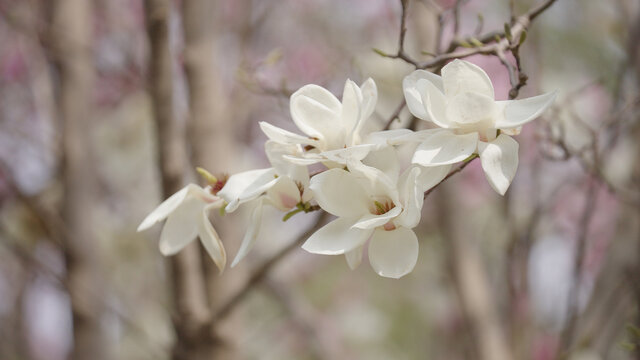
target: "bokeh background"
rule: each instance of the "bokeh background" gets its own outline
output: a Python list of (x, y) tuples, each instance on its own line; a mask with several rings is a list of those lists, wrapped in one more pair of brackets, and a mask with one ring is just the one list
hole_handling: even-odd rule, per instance
[[(520, 134), (520, 168), (507, 195), (501, 197), (490, 189), (476, 161), (428, 197), (419, 227), (420, 255), (415, 271), (399, 280), (379, 278), (365, 262), (352, 272), (342, 256), (314, 256), (298, 248), (286, 254), (222, 319), (194, 332), (188, 329), (179, 279), (180, 260), (163, 258), (157, 248), (160, 227), (136, 234), (137, 224), (168, 195), (159, 162), (174, 164), (174, 185), (200, 181), (192, 169), (202, 165), (214, 173), (231, 173), (267, 166), (259, 120), (295, 131), (288, 109), (288, 95), (306, 83), (320, 84), (339, 96), (347, 77), (359, 83), (370, 77), (378, 84), (379, 100), (374, 117), (381, 128), (402, 100), (402, 78), (414, 69), (409, 63), (380, 56), (372, 50), (397, 51), (401, 12), (400, 1), (382, 0), (179, 0), (0, 0), (0, 359), (502, 359), (640, 359), (640, 206), (639, 83), (640, 6), (633, 0), (559, 0), (531, 24), (519, 55), (529, 80), (519, 97), (559, 90), (555, 106)], [(408, 7), (406, 48), (412, 56), (425, 61), (435, 49), (439, 33), (442, 45), (452, 41), (454, 9), (458, 5), (461, 36), (503, 29), (503, 23), (535, 6), (536, 1), (411, 0)], [(207, 318), (242, 289), (253, 272), (299, 236), (317, 214), (297, 215), (285, 224), (275, 209), (265, 214), (260, 241), (246, 260), (219, 276), (210, 259), (191, 246), (191, 270), (199, 273)], [(211, 216), (231, 257), (235, 255), (249, 216), (242, 211), (222, 217)], [(496, 57), (478, 55), (467, 59), (483, 67), (493, 80), (498, 99), (508, 98), (509, 74)], [(168, 133), (158, 132), (158, 117), (171, 120)], [(394, 128), (411, 123), (410, 114), (404, 110)], [(168, 45), (152, 53), (152, 43)]]

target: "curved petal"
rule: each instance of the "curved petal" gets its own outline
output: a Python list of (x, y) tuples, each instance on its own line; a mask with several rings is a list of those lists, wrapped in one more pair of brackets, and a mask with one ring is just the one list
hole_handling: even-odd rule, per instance
[(325, 160), (325, 158), (315, 153), (307, 153), (299, 156), (291, 155), (283, 155), (283, 159), (295, 165), (304, 166), (312, 165)]
[(353, 228), (354, 218), (338, 218), (316, 231), (302, 246), (303, 249), (311, 253), (327, 255), (337, 255), (346, 253), (364, 244), (371, 235), (374, 229), (363, 229)]
[(377, 88), (375, 82), (370, 77), (360, 86), (360, 92), (362, 95), (360, 106), (360, 116), (350, 136), (350, 142), (346, 145), (356, 145), (361, 143), (362, 139), (366, 134), (363, 133), (363, 129), (366, 129), (366, 126), (370, 119), (373, 112), (374, 112), (377, 101)]
[(463, 125), (479, 124), (490, 128), (493, 124), (493, 119), (497, 113), (497, 108), (496, 103), (493, 98), (488, 97), (484, 95), (472, 92), (465, 92), (457, 95), (449, 99), (446, 109), (447, 119), (458, 124)]
[(210, 221), (208, 217), (208, 211), (203, 210), (200, 215), (200, 220), (198, 223), (198, 232), (201, 242), (209, 255), (217, 266), (220, 272), (223, 272), (226, 265), (226, 253), (222, 242)]
[(187, 197), (171, 214), (168, 218), (161, 233), (159, 247), (162, 254), (166, 256), (174, 255), (186, 246), (190, 242), (194, 240), (198, 234), (199, 230), (199, 223), (201, 219), (205, 203), (194, 197)]
[(400, 144), (396, 139), (402, 139), (414, 133), (412, 130), (403, 128), (401, 129), (396, 129), (380, 131), (370, 133), (364, 140), (364, 144), (390, 145)]
[(218, 198), (199, 186), (194, 184), (189, 184), (165, 200), (143, 220), (137, 229), (138, 232), (146, 230), (157, 223), (162, 221), (165, 219), (180, 206), (185, 199), (190, 196), (195, 196), (201, 198), (205, 202), (212, 202), (218, 199)]
[(331, 140), (337, 136), (343, 131), (343, 127), (340, 121), (341, 109), (342, 105), (332, 93), (325, 89), (317, 85), (310, 84), (303, 87), (291, 95), (290, 104), (290, 109), (293, 121), (305, 134), (325, 140)]
[(481, 164), (487, 179), (494, 190), (502, 195), (506, 192), (515, 175), (518, 165), (518, 153), (519, 145), (514, 139), (501, 133), (494, 141), (488, 143), (482, 142), (479, 143), (479, 153)]
[(354, 81), (347, 79), (344, 87), (342, 99), (341, 116), (342, 123), (344, 128), (347, 133), (353, 132), (361, 116), (361, 112), (362, 94), (360, 89)]
[(274, 207), (281, 211), (288, 211), (295, 207), (300, 202), (301, 198), (300, 189), (293, 180), (285, 176), (281, 176), (274, 185), (267, 190), (266, 195)]
[(540, 116), (553, 102), (557, 96), (557, 92), (556, 91), (549, 93), (524, 99), (517, 100), (499, 101), (498, 103), (504, 106), (504, 116), (499, 118), (498, 119), (495, 124), (495, 128), (500, 129), (507, 129), (516, 128)]
[(478, 134), (474, 132), (462, 135), (458, 135), (448, 131), (441, 131), (434, 134), (421, 143), (416, 150), (413, 157), (412, 163), (427, 166), (443, 165), (456, 163), (464, 160), (476, 151), (478, 140)]
[(428, 115), (427, 120), (431, 121), (439, 127), (444, 128), (448, 128), (452, 127), (451, 121), (447, 117), (446, 109), (447, 101), (446, 96), (430, 82), (426, 80), (421, 80), (417, 82), (417, 87)]
[(430, 82), (438, 89), (442, 92), (443, 90), (442, 79), (440, 76), (424, 70), (416, 70), (403, 79), (403, 90), (406, 102), (409, 109), (412, 114), (417, 117), (424, 120), (429, 120), (429, 115), (426, 109), (426, 107), (419, 90), (417, 86), (418, 81), (422, 80), (426, 80)]
[(406, 129), (400, 129), (407, 131), (398, 132), (397, 136), (390, 135), (388, 142), (389, 145), (399, 145), (408, 143), (412, 143), (423, 142), (434, 134), (438, 132), (447, 131), (451, 131), (446, 129), (437, 128), (431, 129), (422, 130), (414, 132), (410, 130)]
[[(416, 166), (405, 171), (401, 177), (399, 184), (400, 196), (403, 206), (403, 211), (394, 222), (397, 225), (402, 227), (411, 228), (415, 227), (419, 222), (421, 217), (421, 213), (424, 201), (424, 192), (418, 182), (421, 172), (427, 172), (431, 169), (437, 169), (441, 167), (423, 168)], [(447, 164), (442, 167), (449, 167)]]
[(274, 168), (252, 170), (232, 175), (227, 181), (223, 188), (219, 191), (217, 195), (223, 198), (229, 203), (225, 210), (228, 212), (234, 212), (240, 204), (253, 199), (260, 195), (273, 185), (277, 179), (277, 175)]
[(363, 187), (351, 173), (338, 168), (325, 171), (313, 177), (310, 182), (310, 189), (313, 191), (314, 197), (322, 209), (334, 215), (344, 217), (358, 217), (369, 212), (368, 207), (370, 201), (368, 195), (363, 189)]
[(362, 95), (361, 114), (361, 119), (364, 120), (368, 119), (373, 113), (375, 110), (376, 105), (378, 96), (377, 87), (373, 79), (371, 78), (367, 78), (360, 87)]
[(398, 179), (400, 171), (400, 167), (398, 155), (395, 148), (390, 146), (386, 146), (371, 152), (362, 160), (362, 163), (366, 165), (377, 169), (381, 171), (394, 183), (396, 183)]
[(348, 265), (350, 269), (354, 270), (355, 269), (361, 264), (363, 255), (363, 251), (364, 245), (361, 245), (345, 253), (345, 257)]
[(370, 241), (368, 250), (370, 263), (374, 270), (381, 276), (392, 278), (399, 278), (407, 274), (413, 270), (417, 261), (419, 249), (418, 240), (416, 234), (411, 230), (403, 227), (399, 227), (394, 230), (389, 231), (379, 230), (375, 231)]
[(395, 175), (395, 180), (389, 177), (386, 173), (379, 169), (371, 166), (366, 165), (359, 161), (348, 161), (347, 166), (354, 178), (358, 180), (359, 185), (369, 198), (367, 202), (368, 206), (371, 204), (371, 197), (387, 198), (391, 200), (396, 206), (400, 206), (399, 198), (396, 183), (397, 175)]
[(252, 211), (248, 228), (245, 234), (238, 252), (231, 265), (232, 268), (236, 266), (249, 252), (255, 244), (261, 225), (263, 209), (263, 198), (259, 198), (256, 202), (254, 209)]
[(418, 187), (421, 193), (423, 193), (428, 190), (432, 188), (441, 182), (447, 175), (451, 169), (451, 165), (434, 166), (422, 168), (421, 172), (417, 179)]
[(276, 173), (281, 176), (287, 176), (293, 180), (307, 184), (309, 178), (308, 167), (293, 163), (284, 157), (286, 156), (296, 156), (301, 155), (298, 145), (290, 145), (278, 143), (274, 141), (270, 140), (265, 143), (265, 152), (269, 161), (275, 170)]
[(320, 153), (320, 155), (331, 161), (341, 164), (346, 164), (350, 160), (361, 160), (365, 158), (370, 152), (382, 146), (375, 144), (364, 144), (362, 145), (357, 145), (339, 149), (327, 151)]
[(398, 216), (402, 212), (403, 208), (396, 206), (387, 212), (383, 214), (379, 215), (368, 213), (370, 214), (366, 214), (357, 220), (353, 227), (363, 229), (372, 229), (384, 225), (394, 218)]
[(288, 144), (293, 144), (316, 145), (319, 141), (304, 136), (293, 133), (263, 121), (260, 121), (259, 125), (264, 134), (271, 140), (275, 141), (279, 143)]
[(476, 65), (467, 61), (456, 59), (442, 68), (441, 73), (442, 73), (444, 93), (448, 99), (464, 92), (473, 92), (481, 94), (495, 100), (494, 89), (492, 83), (486, 72)]

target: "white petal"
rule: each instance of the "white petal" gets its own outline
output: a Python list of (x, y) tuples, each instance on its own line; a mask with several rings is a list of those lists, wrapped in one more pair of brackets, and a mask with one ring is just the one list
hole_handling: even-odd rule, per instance
[(470, 92), (459, 94), (449, 99), (446, 109), (447, 119), (458, 124), (463, 125), (477, 124), (484, 128), (493, 126), (493, 120), (498, 111), (498, 107), (494, 99), (481, 94)]
[[(395, 205), (400, 206), (400, 202), (395, 180), (391, 178), (381, 170), (371, 166), (366, 165), (359, 161), (349, 161), (347, 166), (351, 173), (358, 181), (359, 185), (369, 197), (382, 198), (389, 198)], [(371, 205), (371, 199), (367, 202)]]
[(396, 129), (373, 132), (367, 135), (367, 136), (364, 140), (364, 144), (390, 145), (396, 145), (396, 139), (401, 139), (411, 134), (415, 134), (412, 130), (401, 128), (403, 129)]
[(553, 92), (520, 100), (501, 101), (497, 103), (504, 105), (504, 117), (499, 117), (495, 124), (495, 128), (504, 129), (516, 128), (538, 117), (552, 104), (556, 97), (557, 92)]
[[(421, 218), (421, 213), (424, 201), (424, 192), (418, 182), (419, 177), (422, 172), (428, 171), (433, 168), (421, 168), (417, 166), (406, 170), (401, 177), (399, 184), (400, 196), (403, 206), (403, 211), (394, 222), (397, 225), (402, 227), (411, 228), (416, 227)], [(449, 167), (447, 164), (442, 167)], [(436, 169), (440, 167), (432, 167)]]
[(300, 202), (301, 198), (300, 190), (293, 180), (285, 176), (281, 176), (273, 186), (267, 190), (266, 195), (274, 207), (281, 211), (288, 211), (295, 207)]
[(385, 213), (380, 215), (371, 214), (366, 214), (357, 220), (357, 222), (353, 225), (355, 228), (366, 229), (372, 229), (384, 225), (394, 218), (398, 216), (402, 211), (402, 207), (397, 206)]
[(444, 93), (448, 99), (464, 92), (473, 92), (481, 94), (494, 99), (494, 90), (491, 81), (486, 72), (476, 65), (467, 61), (456, 59), (444, 66), (441, 71), (443, 80)]
[(433, 134), (418, 146), (411, 161), (415, 164), (419, 164), (425, 166), (443, 165), (456, 163), (464, 160), (476, 151), (478, 140), (478, 135), (476, 132), (462, 135), (458, 135), (448, 131), (442, 131)]
[(365, 158), (370, 152), (381, 147), (380, 145), (372, 144), (362, 144), (334, 150), (327, 151), (320, 153), (320, 155), (331, 161), (341, 164), (346, 164), (350, 160), (361, 160)]
[(231, 265), (232, 268), (236, 266), (248, 253), (252, 248), (256, 242), (261, 225), (263, 209), (263, 198), (257, 200), (250, 217), (250, 221), (246, 232), (243, 239), (239, 250)]
[(370, 201), (368, 196), (361, 185), (353, 174), (344, 170), (335, 168), (325, 171), (313, 177), (310, 183), (310, 189), (313, 191), (314, 197), (322, 209), (334, 215), (343, 217), (359, 217), (369, 212), (368, 207)]
[(424, 70), (416, 70), (403, 79), (403, 89), (407, 105), (411, 113), (418, 118), (425, 120), (429, 120), (429, 115), (426, 110), (426, 106), (418, 89), (417, 84), (419, 80), (426, 80), (430, 82), (438, 89), (443, 92), (442, 79), (440, 76)]
[(217, 197), (211, 194), (197, 185), (193, 184), (189, 184), (165, 200), (144, 219), (137, 229), (138, 232), (146, 230), (157, 223), (167, 218), (185, 199), (185, 198), (195, 196), (202, 199), (206, 202), (211, 202), (217, 200)]
[(275, 126), (263, 121), (259, 122), (260, 127), (267, 137), (271, 140), (275, 141), (279, 143), (290, 144), (295, 144), (314, 145), (318, 143), (318, 141), (304, 136), (293, 133)]
[(400, 172), (400, 167), (398, 155), (394, 147), (387, 146), (371, 152), (362, 160), (362, 163), (366, 165), (377, 169), (381, 171), (394, 183), (396, 183)]
[(371, 235), (373, 229), (359, 229), (353, 227), (354, 222), (354, 218), (338, 218), (316, 231), (302, 246), (303, 249), (311, 253), (327, 255), (337, 255), (346, 253), (362, 245)]
[(229, 203), (225, 210), (228, 212), (234, 212), (241, 203), (252, 200), (263, 193), (277, 181), (275, 168), (262, 169), (252, 170), (232, 175), (228, 180), (222, 189), (217, 195), (223, 198)]
[(283, 159), (293, 164), (301, 166), (306, 166), (310, 165), (315, 164), (324, 160), (324, 157), (315, 153), (307, 153), (300, 156), (288, 155), (283, 155)]
[(218, 268), (221, 273), (226, 265), (226, 253), (223, 245), (217, 233), (213, 227), (208, 217), (208, 211), (203, 210), (200, 216), (200, 220), (198, 224), (198, 231), (201, 242), (208, 253)]
[(265, 152), (269, 161), (275, 170), (276, 173), (281, 176), (287, 176), (293, 180), (306, 184), (308, 184), (309, 175), (307, 167), (296, 164), (293, 163), (284, 157), (288, 155), (297, 156), (301, 155), (298, 145), (290, 145), (278, 143), (270, 140), (265, 143)]
[(479, 152), (481, 163), (487, 179), (494, 190), (502, 195), (506, 192), (515, 175), (518, 165), (518, 150), (519, 146), (517, 142), (507, 135), (501, 134), (493, 141), (489, 143), (479, 142)]
[(451, 165), (444, 165), (440, 166), (424, 167), (421, 172), (417, 180), (417, 182), (420, 192), (423, 193), (428, 190), (440, 183), (447, 175), (451, 169)]
[(378, 94), (377, 91), (377, 87), (373, 79), (369, 78), (361, 85), (360, 89), (362, 94), (361, 117), (362, 120), (368, 119), (372, 114), (374, 112), (377, 101)]
[(417, 82), (417, 87), (428, 115), (427, 119), (441, 128), (449, 128), (453, 126), (447, 116), (446, 110), (447, 100), (444, 94), (432, 83), (426, 80), (421, 80)]
[(379, 230), (375, 231), (370, 241), (368, 250), (370, 263), (374, 270), (381, 276), (392, 278), (400, 278), (413, 270), (417, 261), (419, 248), (418, 240), (415, 234), (412, 230), (403, 227), (399, 227), (394, 230), (389, 231)]
[[(398, 132), (397, 136), (390, 135), (388, 141), (388, 145), (400, 145), (408, 143), (416, 143), (424, 141), (435, 133), (449, 130), (439, 128), (431, 129), (422, 130), (414, 132), (410, 130), (406, 129), (398, 129), (406, 131)], [(395, 131), (394, 129), (390, 131)]]
[(350, 142), (346, 145), (356, 145), (362, 143), (362, 139), (366, 134), (362, 132), (366, 129), (372, 114), (374, 112), (377, 101), (377, 88), (375, 83), (370, 77), (361, 85), (360, 90), (362, 97), (360, 108), (360, 117), (350, 137)]
[(354, 249), (345, 253), (345, 257), (348, 265), (350, 269), (354, 270), (355, 269), (361, 264), (363, 255), (363, 245), (360, 245)]
[(355, 82), (348, 79), (345, 83), (342, 99), (341, 119), (345, 130), (349, 133), (353, 132), (361, 116), (361, 112), (362, 94), (360, 89)]
[(304, 133), (310, 136), (317, 137), (326, 141), (333, 141), (335, 137), (344, 132), (340, 119), (341, 109), (341, 104), (335, 96), (325, 89), (316, 85), (311, 84), (303, 87), (297, 91), (291, 96), (290, 103), (290, 108), (293, 121)]
[(199, 223), (201, 219), (205, 203), (194, 197), (187, 197), (169, 216), (165, 224), (161, 233), (159, 246), (162, 254), (166, 256), (173, 255), (183, 249), (187, 244), (195, 239), (199, 231)]

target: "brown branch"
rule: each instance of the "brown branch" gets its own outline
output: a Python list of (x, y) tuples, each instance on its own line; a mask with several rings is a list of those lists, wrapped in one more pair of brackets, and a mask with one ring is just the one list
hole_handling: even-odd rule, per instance
[[(161, 174), (163, 197), (166, 198), (177, 191), (184, 185), (183, 177), (189, 170), (186, 160), (184, 129), (180, 127), (174, 117), (173, 99), (172, 58), (168, 39), (170, 4), (169, 0), (146, 0), (145, 7), (147, 22), (147, 30), (151, 47), (149, 89), (151, 94), (158, 141), (158, 165)], [(173, 347), (173, 359), (187, 359), (207, 352), (212, 345), (200, 346), (203, 338), (213, 345), (208, 336), (209, 324), (208, 319), (210, 315), (205, 288), (205, 281), (202, 272), (201, 258), (198, 244), (192, 243), (179, 253), (169, 259), (173, 289), (171, 293), (175, 309), (174, 324), (177, 340)]]
[(576, 249), (572, 273), (572, 282), (566, 306), (568, 322), (563, 330), (556, 355), (556, 359), (562, 359), (570, 348), (573, 341), (578, 315), (578, 295), (583, 273), (583, 264), (585, 255), (588, 232), (590, 223), (596, 207), (597, 193), (597, 182), (590, 176), (588, 180), (588, 187), (581, 217), (578, 227), (578, 234), (576, 240)]
[(424, 192), (424, 199), (434, 190), (443, 183), (451, 177), (460, 172), (474, 160), (479, 157), (475, 154), (471, 156), (471, 157), (467, 159), (460, 165), (453, 170), (450, 171), (441, 181), (431, 188)]
[[(546, 1), (517, 18), (514, 24), (510, 27), (511, 39), (509, 39), (505, 36), (498, 42), (476, 47), (463, 49), (456, 51), (451, 51), (439, 55), (428, 61), (417, 64), (417, 68), (423, 69), (434, 68), (442, 65), (449, 60), (457, 58), (464, 58), (478, 54), (495, 54), (499, 51), (503, 52), (509, 50), (518, 45), (520, 38), (531, 22), (553, 4), (556, 0), (546, 0)], [(484, 43), (483, 39), (488, 41), (488, 34), (477, 40)], [(503, 35), (500, 33), (489, 33), (492, 35)]]
[(492, 291), (483, 260), (473, 241), (469, 241), (459, 234), (460, 227), (452, 220), (455, 216), (450, 202), (453, 197), (445, 186), (435, 199), (437, 203), (437, 220), (446, 244), (447, 263), (452, 276), (458, 300), (465, 322), (465, 330), (468, 331), (475, 348), (473, 358), (485, 360), (509, 360), (513, 359), (507, 340), (506, 335), (501, 325), (493, 289)]
[(410, 57), (406, 52), (404, 48), (405, 37), (407, 29), (406, 26), (406, 19), (408, 12), (408, 4), (409, 0), (400, 0), (401, 6), (401, 20), (399, 36), (398, 41), (398, 48), (395, 54), (387, 54), (381, 51), (377, 50), (375, 51), (380, 55), (388, 58), (395, 59), (401, 59), (404, 61), (417, 67), (418, 66), (418, 62)]
[(63, 153), (62, 176), (64, 191), (62, 214), (67, 231), (64, 241), (64, 251), (73, 319), (73, 342), (72, 359), (102, 359), (108, 356), (101, 323), (104, 307), (101, 301), (96, 301), (105, 290), (101, 277), (100, 260), (93, 227), (91, 223), (91, 211), (94, 201), (93, 197), (96, 180), (92, 156), (90, 120), (94, 74), (92, 54), (88, 50), (93, 40), (91, 22), (93, 11), (91, 2), (82, 0), (61, 0), (54, 3), (53, 10), (52, 32), (66, 34), (55, 40), (54, 54), (59, 70), (59, 117), (63, 123), (62, 145)]
[(232, 313), (232, 312), (243, 300), (250, 292), (253, 289), (263, 281), (271, 270), (287, 255), (292, 251), (297, 248), (315, 232), (324, 225), (329, 216), (324, 210), (317, 218), (313, 225), (310, 227), (294, 241), (281, 250), (255, 270), (253, 272), (243, 287), (229, 300), (218, 309), (211, 318), (211, 322), (215, 323), (222, 320)]

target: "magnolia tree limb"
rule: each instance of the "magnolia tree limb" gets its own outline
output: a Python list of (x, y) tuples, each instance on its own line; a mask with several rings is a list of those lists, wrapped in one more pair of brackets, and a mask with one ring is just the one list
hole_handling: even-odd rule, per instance
[[(186, 160), (184, 130), (178, 126), (174, 116), (173, 96), (172, 60), (168, 37), (170, 5), (169, 0), (146, 0), (145, 5), (147, 20), (147, 29), (151, 46), (149, 87), (151, 94), (158, 141), (158, 158), (162, 184), (163, 197), (168, 197), (183, 187), (183, 174), (190, 169)], [(206, 295), (205, 281), (203, 276), (200, 252), (197, 243), (192, 243), (176, 255), (169, 259), (173, 288), (171, 293), (175, 308), (174, 326), (177, 338), (173, 351), (173, 359), (191, 359), (206, 358), (211, 345), (199, 346), (208, 335), (210, 313)]]
[[(187, 126), (192, 164), (219, 174), (234, 167), (232, 154), (236, 153), (235, 128), (233, 106), (229, 104), (232, 100), (223, 88), (222, 79), (222, 71), (218, 67), (216, 56), (215, 20), (218, 1), (204, 0), (191, 0), (182, 2), (183, 27), (185, 39), (184, 58), (184, 66), (188, 88), (189, 102), (189, 115)], [(204, 264), (208, 297), (208, 308), (214, 309), (225, 301), (243, 279), (242, 267), (221, 277), (218, 268), (207, 258)], [(238, 349), (233, 346), (232, 341), (241, 330), (239, 321), (229, 321), (222, 324), (209, 322), (210, 332), (216, 334), (215, 343), (211, 350), (210, 357), (215, 358), (234, 359), (238, 357)], [(241, 238), (231, 218), (216, 224), (216, 230), (227, 246)], [(207, 346), (207, 339), (203, 339), (203, 346)]]
[(438, 211), (438, 223), (447, 244), (447, 257), (461, 308), (467, 322), (475, 346), (479, 354), (478, 358), (484, 360), (509, 360), (514, 358), (508, 343), (507, 338), (498, 316), (497, 301), (493, 296), (494, 292), (490, 288), (489, 280), (480, 254), (470, 240), (466, 241), (457, 233), (458, 228), (452, 221), (453, 213), (450, 205), (451, 197), (446, 188), (441, 190), (437, 197)]
[(94, 200), (95, 170), (93, 166), (90, 118), (94, 78), (92, 53), (89, 49), (92, 41), (92, 29), (91, 22), (93, 11), (90, 1), (78, 0), (62, 0), (54, 2), (52, 27), (53, 31), (64, 34), (58, 37), (53, 45), (53, 51), (59, 70), (59, 106), (58, 110), (63, 129), (62, 140), (63, 157), (62, 174), (64, 193), (62, 209), (63, 219), (67, 232), (63, 237), (68, 286), (73, 318), (73, 344), (71, 359), (102, 359), (107, 357), (107, 349), (101, 323), (104, 307), (101, 301), (96, 301), (105, 290), (101, 280), (100, 259), (97, 242), (91, 222), (91, 216)]
[[(379, 55), (394, 59), (400, 59), (413, 66), (417, 69), (432, 69), (437, 72), (450, 60), (464, 58), (479, 54), (497, 56), (509, 72), (510, 83), (512, 87), (508, 97), (512, 99), (516, 98), (521, 87), (525, 85), (527, 78), (520, 70), (520, 63), (518, 50), (526, 36), (526, 31), (531, 22), (558, 0), (547, 0), (532, 8), (524, 14), (512, 20), (511, 24), (505, 24), (504, 31), (491, 31), (482, 35), (459, 38), (457, 30), (445, 52), (439, 53), (443, 33), (443, 29), (446, 24), (444, 20), (443, 11), (439, 14), (438, 19), (440, 24), (436, 44), (436, 52), (430, 60), (422, 62), (415, 59), (406, 53), (404, 42), (406, 31), (406, 20), (408, 8), (408, 0), (400, 0), (401, 6), (401, 16), (400, 32), (397, 49), (394, 54), (388, 54), (381, 50), (374, 49)], [(384, 129), (388, 129), (406, 105), (403, 100), (388, 120)], [(461, 1), (456, 1), (453, 11), (454, 25), (456, 30), (459, 26), (459, 14)], [(516, 66), (511, 65), (505, 55), (507, 51), (511, 51), (516, 59)], [(458, 47), (464, 47), (458, 51)]]
[(328, 213), (322, 211), (318, 216), (315, 222), (294, 241), (288, 245), (252, 272), (244, 286), (229, 300), (221, 306), (218, 309), (212, 316), (212, 322), (214, 323), (222, 320), (231, 314), (232, 311), (240, 304), (253, 288), (262, 282), (273, 268), (287, 255), (292, 251), (299, 248), (300, 245), (325, 224), (329, 217)]

